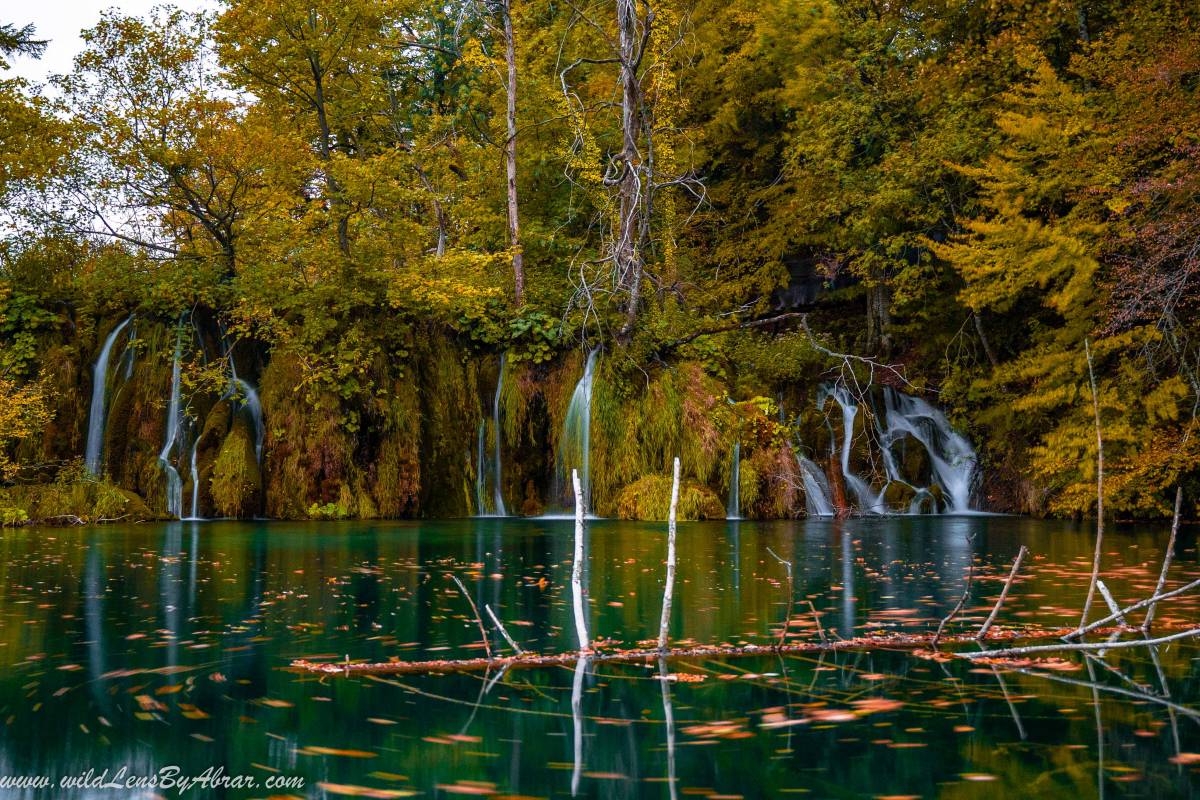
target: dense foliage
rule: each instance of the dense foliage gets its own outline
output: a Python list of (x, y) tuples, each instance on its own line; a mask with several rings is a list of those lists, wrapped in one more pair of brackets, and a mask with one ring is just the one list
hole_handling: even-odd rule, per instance
[[(232, 515), (265, 490), (270, 512), (291, 517), (437, 513), (427, 475), (458, 469), (475, 431), (427, 435), (416, 455), (412, 427), (476, 415), (490, 404), (476, 370), (456, 371), (464, 359), (509, 353), (508, 436), (530, 461), (536, 440), (552, 446), (573, 377), (556, 378), (583, 345), (608, 348), (595, 424), (611, 435), (596, 453), (597, 497), (619, 514), (661, 516), (656, 492), (671, 452), (685, 451), (697, 516), (713, 508), (730, 430), (758, 426), (748, 469), (771, 470), (790, 421), (764, 398), (783, 398), (789, 414), (810, 414), (814, 386), (834, 369), (930, 392), (981, 448), (993, 507), (1042, 513), (1085, 513), (1094, 506), (1095, 436), (1084, 343), (1094, 355), (1109, 480), (1106, 506), (1126, 515), (1164, 514), (1175, 483), (1200, 478), (1196, 410), (1200, 402), (1200, 203), (1200, 23), (1191, 4), (1163, 0), (1042, 2), (939, 0), (601, 0), (588, 4), (507, 0), (229, 0), (214, 17), (163, 7), (141, 20), (109, 12), (89, 31), (73, 72), (42, 86), (0, 78), (0, 193), (6, 233), (0, 252), (0, 480), (54, 479), (53, 459), (80, 453), (81, 387), (102, 335), (130, 313), (168, 325), (188, 311), (258, 354), (272, 463), (262, 487), (245, 469), (253, 443), (227, 412), (211, 444), (213, 509)], [(0, 52), (37, 54), (36, 34), (16, 21), (0, 29)], [(220, 383), (220, 370), (196, 357), (185, 372), (191, 391)], [(829, 356), (825, 348), (897, 365), (897, 373)], [(791, 513), (780, 493), (758, 500), (762, 515)], [(121, 484), (148, 498), (156, 491), (130, 473)], [(45, 447), (18, 446), (41, 431)], [(150, 445), (138, 469), (152, 473)]]

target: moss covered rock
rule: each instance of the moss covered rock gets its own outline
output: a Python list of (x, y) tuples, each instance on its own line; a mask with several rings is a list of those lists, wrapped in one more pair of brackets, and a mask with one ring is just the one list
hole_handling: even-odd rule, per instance
[[(645, 476), (622, 489), (617, 504), (618, 516), (623, 519), (650, 520), (664, 520), (668, 519), (673, 478), (667, 475), (655, 474)], [(685, 482), (681, 485), (676, 518), (685, 520), (721, 519), (725, 517), (725, 510), (719, 498), (706, 486), (693, 482)]]

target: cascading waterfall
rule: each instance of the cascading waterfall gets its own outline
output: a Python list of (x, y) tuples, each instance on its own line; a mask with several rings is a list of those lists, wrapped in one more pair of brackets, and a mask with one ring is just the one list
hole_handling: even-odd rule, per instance
[(906, 433), (921, 443), (929, 455), (934, 479), (943, 491), (948, 511), (952, 513), (970, 512), (970, 497), (977, 474), (978, 458), (970, 443), (950, 426), (944, 414), (921, 398), (903, 394), (890, 388), (884, 389), (886, 427), (883, 442), (885, 450), (889, 450), (892, 443), (901, 440)]
[(182, 350), (182, 316), (178, 326), (172, 371), (171, 390), (169, 402), (164, 445), (158, 458), (167, 480), (166, 498), (168, 514), (177, 517), (182, 517), (182, 482), (178, 471), (170, 460), (171, 453), (178, 443), (182, 452), (182, 445), (179, 441), (182, 427), (182, 417), (180, 404), (181, 352)]
[(736, 442), (733, 447), (731, 459), (730, 484), (727, 505), (727, 519), (740, 519), (740, 442)]
[(591, 511), (591, 491), (589, 465), (590, 451), (590, 427), (591, 405), (594, 369), (600, 348), (595, 348), (589, 353), (583, 374), (576, 385), (568, 407), (560, 440), (558, 467), (560, 479), (568, 483), (571, 468), (579, 468), (585, 510)]
[(88, 432), (85, 449), (85, 469), (93, 476), (99, 476), (102, 467), (101, 462), (107, 415), (107, 384), (109, 361), (113, 347), (119, 335), (134, 319), (131, 315), (112, 330), (106, 339), (94, 365), (93, 374), (93, 387), (89, 417)]
[[(904, 394), (885, 386), (883, 412), (876, 415), (876, 431), (881, 446), (880, 453), (887, 484), (877, 492), (864, 480), (852, 472), (849, 465), (853, 438), (853, 429), (859, 406), (844, 386), (823, 386), (818, 396), (817, 408), (823, 408), (827, 399), (832, 398), (842, 410), (843, 432), (840, 456), (841, 470), (847, 484), (858, 499), (861, 512), (875, 514), (888, 513), (884, 495), (888, 485), (898, 482), (914, 492), (906, 510), (910, 514), (940, 511), (932, 486), (919, 486), (904, 477), (892, 448), (910, 437), (922, 446), (929, 458), (933, 484), (940, 488), (945, 511), (949, 513), (967, 513), (971, 511), (970, 496), (978, 477), (978, 458), (970, 443), (950, 426), (944, 414), (922, 398)], [(807, 491), (809, 470), (801, 463)]]
[(857, 416), (858, 407), (847, 389), (842, 386), (823, 386), (819, 392), (817, 407), (822, 410), (828, 398), (832, 398), (838, 405), (842, 412), (843, 430), (840, 458), (841, 471), (844, 479), (859, 501), (860, 510), (865, 513), (874, 514), (886, 513), (882, 490), (876, 494), (866, 481), (850, 470), (850, 458), (853, 441), (855, 420)]
[(827, 477), (816, 463), (797, 452), (796, 456), (802, 479), (804, 489), (807, 512), (810, 516), (831, 517), (836, 515), (832, 500), (831, 492)]
[[(494, 446), (493, 477), (493, 492), (494, 496), (493, 511), (496, 516), (507, 516), (502, 489), (501, 431), (500, 422), (500, 406), (506, 360), (506, 354), (502, 353), (500, 357), (497, 384), (493, 402), (493, 424)], [(590, 389), (589, 391), (589, 407), (590, 405)]]

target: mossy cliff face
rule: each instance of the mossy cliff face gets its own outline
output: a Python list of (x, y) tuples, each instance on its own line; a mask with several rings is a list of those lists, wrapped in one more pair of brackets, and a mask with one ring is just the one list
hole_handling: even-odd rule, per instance
[[(193, 486), (198, 486), (196, 512), (204, 517), (374, 518), (466, 516), (491, 510), (497, 436), (502, 456), (500, 490), (509, 513), (531, 515), (570, 507), (572, 500), (561, 453), (567, 412), (587, 356), (577, 348), (536, 364), (514, 357), (504, 361), (497, 427), (492, 417), (502, 361), (497, 353), (479, 351), (434, 327), (409, 330), (403, 358), (379, 359), (368, 369), (369, 390), (347, 394), (311, 381), (302, 360), (288, 351), (243, 339), (230, 349), (212, 315), (199, 311), (185, 319), (138, 317), (116, 341), (110, 366), (103, 469), (115, 488), (139, 500), (138, 513), (164, 514), (167, 486), (159, 456), (164, 444), (176, 341), (180, 342), (183, 431), (171, 459), (181, 477), (185, 513), (190, 513)], [(592, 511), (602, 516), (660, 520), (666, 516), (672, 458), (682, 462), (681, 519), (723, 518), (734, 477), (732, 453), (740, 450), (738, 515), (753, 518), (794, 517), (807, 511), (800, 454), (824, 470), (835, 506), (850, 507), (841, 473), (842, 417), (835, 403), (816, 408), (818, 383), (788, 374), (751, 376), (702, 360), (677, 359), (640, 369), (612, 353), (600, 354), (592, 381), (590, 464)], [(38, 441), (21, 445), (41, 461), (63, 463), (83, 453), (93, 364), (103, 338), (122, 320), (115, 318), (64, 330), (47, 339), (44, 360), (56, 402), (53, 421)], [(881, 487), (872, 403), (864, 403), (853, 425), (850, 468)], [(892, 447), (898, 468), (917, 485), (930, 484), (930, 461), (920, 442), (904, 440)], [(231, 379), (231, 360), (239, 379), (258, 389), (264, 423), (261, 459), (256, 451), (256, 427), (247, 399)], [(904, 507), (915, 498), (911, 487), (895, 482), (884, 493), (889, 505)]]

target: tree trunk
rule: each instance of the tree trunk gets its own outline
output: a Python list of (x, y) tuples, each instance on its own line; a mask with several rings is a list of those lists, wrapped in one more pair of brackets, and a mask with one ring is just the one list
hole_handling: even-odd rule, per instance
[[(638, 19), (635, 0), (617, 0), (617, 16), (621, 65), (620, 70), (623, 147), (618, 157), (620, 172), (618, 180), (619, 210), (613, 250), (613, 259), (619, 285), (626, 289), (628, 296), (624, 323), (618, 334), (619, 339), (627, 341), (636, 322), (640, 297), (642, 274), (641, 232), (643, 228), (643, 190), (638, 142), (642, 133), (641, 87), (637, 75), (642, 46), (638, 39)], [(652, 18), (648, 13), (645, 25), (650, 26)]]
[(511, 10), (511, 0), (504, 0), (502, 8), (506, 49), (507, 81), (506, 89), (507, 99), (507, 137), (505, 145), (505, 155), (507, 178), (507, 209), (509, 244), (513, 252), (512, 258), (516, 305), (521, 306), (524, 302), (524, 280), (523, 255), (519, 227), (519, 212), (517, 188), (517, 134), (516, 111), (517, 81), (514, 37)]

